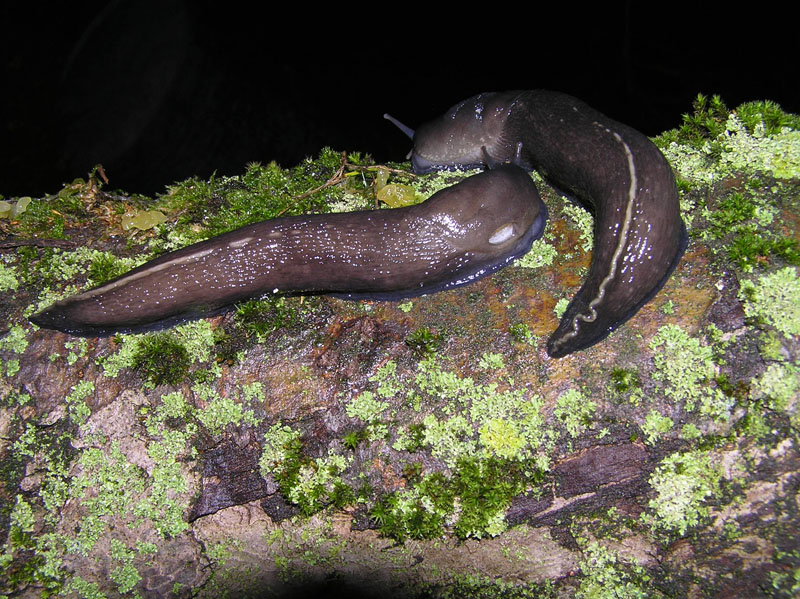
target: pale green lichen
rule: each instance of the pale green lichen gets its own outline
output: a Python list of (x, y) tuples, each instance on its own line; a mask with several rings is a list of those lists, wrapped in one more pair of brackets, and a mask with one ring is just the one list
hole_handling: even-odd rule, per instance
[(0, 292), (16, 291), (19, 286), (19, 282), (16, 276), (15, 270), (4, 263), (5, 257), (0, 261)]
[(406, 301), (399, 303), (397, 307), (403, 312), (406, 313), (410, 312), (413, 307), (413, 302), (409, 300), (410, 301)]
[(757, 281), (749, 280), (742, 280), (739, 295), (743, 303), (745, 313), (748, 317), (755, 318), (775, 328), (787, 338), (800, 335), (800, 279), (795, 268), (787, 267), (776, 272), (758, 277)]
[(484, 370), (500, 370), (505, 368), (504, 360), (502, 355), (494, 352), (485, 352), (478, 361), (478, 367)]
[(65, 597), (76, 597), (82, 599), (107, 599), (107, 595), (101, 591), (98, 583), (87, 581), (79, 575), (73, 575), (66, 583), (62, 590), (61, 595)]
[(646, 599), (652, 596), (648, 588), (649, 577), (643, 568), (634, 564), (628, 565), (622, 562), (616, 552), (596, 541), (591, 541), (583, 551), (583, 557), (578, 565), (581, 571), (581, 577), (579, 589), (575, 595), (576, 599)]
[(388, 404), (383, 400), (376, 398), (376, 394), (371, 391), (366, 390), (361, 393), (352, 399), (346, 404), (345, 409), (348, 416), (352, 418), (357, 418), (368, 425), (368, 437), (371, 439), (381, 438), (387, 431), (380, 421), (382, 415), (388, 408)]
[(22, 326), (14, 325), (9, 330), (0, 340), (0, 350), (8, 351), (20, 354), (24, 353), (28, 346), (29, 342), (27, 338), (27, 332)]
[(474, 454), (477, 447), (474, 437), (474, 431), (473, 427), (466, 417), (460, 414), (449, 418), (443, 418), (432, 413), (427, 415), (423, 421), (424, 427), (423, 442), (431, 447), (431, 454), (443, 460), (448, 466), (453, 467), (460, 457)]
[(686, 440), (694, 440), (698, 439), (702, 436), (702, 432), (698, 429), (696, 425), (692, 423), (686, 423), (681, 429), (681, 437)]
[(583, 251), (587, 252), (591, 250), (593, 246), (593, 234), (594, 220), (591, 214), (581, 206), (566, 200), (562, 209), (565, 214), (574, 224), (580, 233), (580, 246)]
[(660, 437), (671, 430), (674, 424), (673, 420), (666, 416), (662, 415), (654, 409), (651, 409), (642, 428), (645, 438), (649, 444), (653, 445)]
[(91, 410), (86, 404), (84, 400), (94, 392), (95, 387), (93, 382), (84, 380), (72, 387), (70, 393), (65, 399), (68, 409), (68, 413), (71, 420), (76, 424), (80, 426), (86, 422), (91, 414)]
[(560, 320), (569, 305), (570, 301), (568, 298), (560, 298), (556, 303), (553, 310), (556, 317)]
[(760, 376), (752, 387), (754, 395), (758, 397), (766, 397), (770, 408), (788, 415), (793, 426), (800, 427), (800, 367), (793, 364), (774, 363), (769, 365), (766, 371)]
[(728, 421), (734, 402), (733, 398), (726, 396), (712, 381), (719, 371), (711, 346), (701, 344), (699, 339), (691, 337), (676, 325), (671, 324), (661, 327), (650, 343), (650, 347), (654, 352), (654, 361), (656, 369), (652, 378), (665, 382), (664, 394), (678, 401), (683, 401), (687, 412), (699, 409), (700, 413), (719, 421)]
[(252, 410), (246, 409), (239, 403), (228, 397), (217, 397), (211, 401), (201, 410), (197, 411), (197, 418), (208, 430), (211, 434), (216, 435), (220, 434), (227, 426), (232, 425), (237, 426), (243, 423), (243, 422), (253, 426), (259, 424), (259, 420), (255, 416)]
[(651, 475), (649, 482), (655, 493), (655, 497), (648, 503), (652, 513), (643, 514), (643, 520), (654, 527), (676, 532), (681, 536), (685, 534), (688, 528), (698, 525), (710, 513), (705, 500), (719, 492), (722, 473), (720, 463), (711, 453), (699, 450), (683, 453), (677, 453), (667, 456)]
[(719, 158), (722, 168), (729, 166), (731, 170), (739, 170), (751, 172), (761, 171), (771, 173), (776, 177), (789, 179), (800, 176), (800, 132), (785, 128), (778, 133), (767, 136), (763, 123), (757, 126), (751, 134), (735, 114), (731, 114), (726, 125), (726, 130), (718, 139), (722, 146), (723, 151)]
[(516, 422), (500, 419), (490, 419), (479, 430), (481, 444), (491, 453), (501, 458), (512, 459), (520, 455), (527, 443), (520, 430)]
[(261, 456), (259, 460), (259, 465), (263, 476), (268, 477), (273, 471), (278, 469), (287, 462), (291, 455), (291, 445), (299, 441), (301, 433), (278, 421), (268, 429), (265, 434)]
[(584, 396), (581, 392), (576, 389), (569, 389), (558, 397), (556, 401), (556, 406), (554, 410), (554, 416), (563, 423), (568, 433), (572, 437), (577, 437), (584, 431), (596, 409), (596, 405), (594, 401)]
[(525, 268), (538, 268), (551, 265), (554, 261), (557, 255), (556, 247), (541, 238), (534, 241), (529, 252), (514, 262), (515, 265)]
[(66, 360), (69, 365), (74, 365), (78, 359), (87, 355), (88, 349), (88, 342), (86, 338), (79, 338), (65, 343), (65, 348), (71, 350), (67, 355)]
[(31, 505), (26, 501), (23, 496), (18, 494), (16, 497), (16, 501), (10, 516), (10, 526), (20, 533), (26, 533), (33, 532), (35, 524), (35, 519)]
[(123, 594), (130, 592), (141, 580), (141, 576), (133, 564), (134, 552), (130, 551), (122, 542), (112, 537), (111, 542), (111, 558), (122, 563), (109, 572), (109, 577), (117, 586), (117, 590)]
[(340, 482), (339, 475), (344, 472), (354, 458), (336, 454), (332, 449), (327, 456), (315, 459), (300, 467), (293, 485), (288, 490), (287, 499), (297, 505), (307, 501), (311, 498), (319, 505), (329, 500), (336, 488), (336, 484)]

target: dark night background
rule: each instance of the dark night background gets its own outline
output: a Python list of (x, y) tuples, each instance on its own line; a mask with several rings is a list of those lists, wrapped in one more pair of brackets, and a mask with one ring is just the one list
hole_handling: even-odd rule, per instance
[(163, 192), (165, 185), (191, 176), (240, 174), (248, 162), (274, 160), (289, 167), (327, 145), (337, 149), (369, 152), (379, 161), (403, 159), (411, 144), (381, 116), (387, 111), (413, 127), (436, 116), (457, 101), (482, 91), (544, 87), (572, 93), (612, 117), (652, 135), (676, 126), (698, 92), (721, 95), (730, 108), (746, 100), (771, 99), (793, 112), (799, 112), (796, 32), (784, 32), (792, 19), (765, 2), (738, 13), (728, 2), (711, 9), (704, 4), (646, 3), (568, 3), (545, 9), (533, 2), (516, 8), (508, 4), (451, 5), (439, 12), (424, 4), (325, 5), (325, 10), (306, 3), (260, 4), (195, 0), (99, 0), (95, 1), (4, 3), (0, 11), (2, 58), (0, 193), (6, 197), (48, 194), (102, 162), (113, 188), (148, 194)]

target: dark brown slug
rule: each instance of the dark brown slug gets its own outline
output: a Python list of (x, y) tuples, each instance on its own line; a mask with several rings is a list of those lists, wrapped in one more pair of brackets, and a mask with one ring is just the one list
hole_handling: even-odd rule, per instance
[(560, 357), (596, 344), (637, 312), (661, 288), (681, 258), (688, 241), (679, 212), (679, 199), (671, 168), (657, 147), (643, 134), (604, 115), (571, 96), (552, 91), (534, 90), (479, 94), (456, 105), (438, 119), (408, 133), (413, 135), (412, 166), (417, 174), (445, 168), (466, 168), (510, 160), (538, 171), (559, 188), (571, 193), (588, 206), (595, 216), (593, 255), (589, 274), (546, 345), (549, 356)]
[(440, 291), (467, 284), (501, 268), (528, 251), (533, 241), (541, 235), (548, 215), (528, 172), (509, 164), (470, 177), (456, 185), (436, 193), (424, 203), (404, 208), (333, 214), (285, 217), (246, 226), (154, 259), (106, 284), (56, 303), (29, 319), (36, 325), (81, 336), (101, 336), (123, 332), (140, 332), (211, 314), (240, 301), (269, 294), (333, 294), (350, 299), (364, 298), (394, 300)]

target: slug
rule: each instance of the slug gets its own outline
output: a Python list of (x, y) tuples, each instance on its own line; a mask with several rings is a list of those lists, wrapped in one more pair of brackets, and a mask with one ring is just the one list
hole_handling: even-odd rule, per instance
[(413, 138), (412, 167), (417, 174), (445, 168), (468, 168), (512, 159), (525, 168), (537, 170), (557, 187), (577, 196), (595, 215), (593, 256), (587, 278), (567, 308), (557, 328), (547, 342), (548, 355), (558, 358), (596, 344), (631, 317), (658, 292), (678, 263), (687, 245), (686, 229), (679, 213), (679, 199), (671, 168), (657, 147), (644, 134), (609, 118), (570, 95), (544, 90), (481, 93), (452, 107), (443, 116), (413, 131), (401, 126)]
[(508, 163), (470, 177), (456, 185), (440, 191), (421, 204), (402, 208), (333, 214), (284, 217), (249, 225), (158, 257), (101, 286), (56, 303), (29, 319), (36, 325), (80, 336), (102, 336), (123, 332), (141, 332), (209, 315), (242, 300), (269, 294), (331, 294), (350, 299), (395, 300), (445, 290), (469, 283), (501, 268), (528, 251), (533, 241), (541, 235), (548, 215), (529, 173)]

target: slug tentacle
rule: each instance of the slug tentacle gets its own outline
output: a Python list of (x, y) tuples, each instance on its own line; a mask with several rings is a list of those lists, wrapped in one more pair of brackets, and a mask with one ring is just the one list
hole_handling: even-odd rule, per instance
[(663, 286), (685, 250), (688, 238), (680, 216), (677, 191), (671, 168), (657, 147), (643, 134), (609, 118), (569, 95), (542, 90), (484, 93), (457, 104), (441, 118), (416, 130), (411, 162), (417, 172), (473, 164), (479, 147), (485, 164), (508, 161), (537, 170), (559, 188), (574, 194), (592, 210), (595, 216), (593, 256), (589, 274), (547, 344), (548, 353), (555, 358), (594, 345), (638, 311)]
[(517, 166), (506, 165), (481, 173), (439, 192), (421, 204), (404, 208), (333, 214), (285, 217), (253, 224), (161, 256), (104, 285), (56, 303), (29, 319), (39, 326), (86, 337), (154, 329), (217, 312), (238, 301), (274, 293), (309, 294), (328, 293), (351, 299), (369, 298), (394, 300), (444, 290), (470, 283), (506, 265), (529, 250), (531, 243), (541, 235), (548, 214), (529, 175)]

